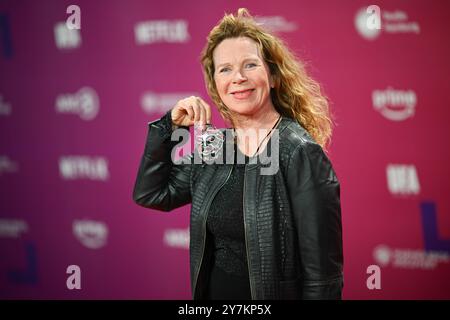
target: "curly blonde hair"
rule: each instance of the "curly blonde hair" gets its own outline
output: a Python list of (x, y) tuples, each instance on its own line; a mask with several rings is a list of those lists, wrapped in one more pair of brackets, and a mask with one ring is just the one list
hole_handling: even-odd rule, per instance
[(271, 99), (277, 111), (284, 116), (294, 119), (307, 130), (314, 140), (324, 148), (328, 145), (331, 138), (333, 124), (329, 110), (328, 99), (322, 94), (320, 85), (307, 74), (304, 64), (289, 50), (282, 40), (261, 27), (253, 18), (245, 8), (240, 8), (236, 16), (232, 14), (225, 14), (221, 21), (212, 29), (207, 38), (207, 43), (201, 52), (201, 61), (208, 93), (218, 108), (220, 113), (224, 120), (233, 123), (231, 113), (221, 99), (217, 90), (214, 78), (214, 70), (213, 53), (216, 47), (224, 40), (229, 38), (248, 37), (257, 43), (261, 51), (262, 56), (267, 64), (274, 80), (274, 87), (271, 91)]

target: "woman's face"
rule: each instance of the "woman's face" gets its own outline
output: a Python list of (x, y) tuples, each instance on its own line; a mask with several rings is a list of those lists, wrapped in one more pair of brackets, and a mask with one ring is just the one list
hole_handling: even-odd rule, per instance
[(214, 75), (217, 90), (222, 101), (229, 109), (236, 113), (250, 116), (256, 112), (261, 112), (261, 109), (269, 108), (273, 108), (270, 96), (270, 90), (272, 83), (272, 79), (270, 75), (269, 69), (262, 57), (257, 44), (254, 40), (246, 37), (232, 38), (223, 40), (216, 48), (213, 53), (213, 59), (215, 68)]

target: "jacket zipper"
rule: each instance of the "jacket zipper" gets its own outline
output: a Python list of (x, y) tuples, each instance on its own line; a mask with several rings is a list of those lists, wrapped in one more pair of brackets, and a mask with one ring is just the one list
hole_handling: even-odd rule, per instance
[(245, 210), (245, 190), (246, 180), (245, 178), (248, 170), (244, 170), (244, 174), (243, 193), (243, 215), (244, 221), (245, 241), (246, 248), (247, 262), (248, 272), (249, 276), (249, 280), (251, 295), (251, 299), (254, 300), (255, 298), (254, 288), (253, 283), (253, 279), (251, 274), (251, 270), (249, 254), (248, 246), (247, 231), (247, 225), (245, 217), (246, 217)]
[(203, 223), (203, 233), (202, 250), (201, 248), (202, 253), (199, 265), (196, 271), (195, 275), (195, 279), (193, 285), (194, 285), (193, 298), (194, 300), (195, 298), (195, 292), (196, 292), (198, 276), (202, 265), (202, 262), (204, 254), (206, 237), (206, 226), (207, 218), (210, 206), (212, 201), (217, 193), (223, 186), (228, 180), (231, 175), (231, 173), (233, 169), (232, 165), (231, 168), (228, 174), (226, 179), (212, 194), (208, 203), (206, 207), (206, 212), (204, 216)]

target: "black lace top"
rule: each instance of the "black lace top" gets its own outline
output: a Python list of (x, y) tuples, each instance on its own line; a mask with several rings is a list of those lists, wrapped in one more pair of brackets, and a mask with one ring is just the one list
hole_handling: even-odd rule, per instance
[[(241, 153), (234, 143), (235, 164), (228, 179), (216, 195), (212, 202), (208, 213), (207, 222), (207, 232), (213, 243), (213, 265), (210, 277), (208, 295), (210, 299), (251, 299), (249, 281), (243, 212), (243, 189), (245, 169), (245, 164), (249, 162), (249, 157)], [(171, 132), (172, 128), (172, 123), (169, 111), (161, 119), (165, 132)], [(241, 163), (244, 158), (245, 163)]]
[[(214, 252), (213, 256), (214, 262), (210, 280), (209, 291), (209, 297), (212, 299), (251, 299), (245, 237), (245, 232), (243, 212), (243, 191), (245, 168), (245, 164), (235, 164), (228, 179), (213, 200), (208, 213), (207, 224), (207, 229), (213, 242)], [(236, 155), (239, 153), (243, 156), (234, 144), (235, 156), (235, 163), (237, 163)], [(249, 158), (245, 155), (245, 163), (248, 163)]]
[(242, 163), (234, 165), (230, 176), (227, 181), (214, 198), (209, 210), (207, 222), (207, 230), (211, 233), (215, 249), (214, 255), (215, 259), (215, 265), (224, 271), (239, 276), (248, 276), (247, 262), (245, 244), (245, 235), (243, 215), (243, 193), (244, 173), (245, 167)]

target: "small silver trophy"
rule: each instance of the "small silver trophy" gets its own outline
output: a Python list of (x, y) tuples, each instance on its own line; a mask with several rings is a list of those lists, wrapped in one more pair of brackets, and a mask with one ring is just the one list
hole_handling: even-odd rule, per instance
[(224, 134), (212, 124), (206, 124), (203, 130), (200, 125), (196, 125), (194, 134), (196, 138), (195, 140), (198, 151), (202, 158), (206, 161), (211, 161), (215, 160), (218, 156), (220, 150), (222, 149), (224, 140)]

